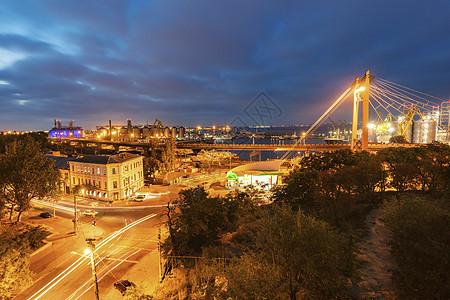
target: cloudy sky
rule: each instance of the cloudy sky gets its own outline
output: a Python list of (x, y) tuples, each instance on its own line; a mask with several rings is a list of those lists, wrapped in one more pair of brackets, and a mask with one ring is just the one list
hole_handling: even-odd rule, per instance
[(262, 90), (281, 111), (272, 120), (273, 124), (295, 124), (313, 122), (353, 81), (356, 76), (362, 76), (368, 68), (373, 75), (446, 99), (450, 99), (450, 1), (167, 1), (133, 1), (3, 0), (0, 7), (0, 130), (49, 130), (55, 117), (66, 124), (71, 120), (85, 128), (107, 123), (110, 118), (115, 123), (125, 123), (128, 117), (136, 124), (152, 123), (156, 117), (165, 124), (190, 126), (229, 122), (245, 117), (244, 110)]

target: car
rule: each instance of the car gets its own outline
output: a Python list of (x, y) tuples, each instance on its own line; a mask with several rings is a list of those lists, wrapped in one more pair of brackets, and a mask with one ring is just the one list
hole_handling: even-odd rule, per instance
[(128, 287), (135, 287), (135, 284), (127, 280), (122, 280), (114, 283), (114, 287), (121, 292), (122, 295), (124, 295)]
[(52, 214), (48, 212), (42, 212), (44, 213), (40, 213), (39, 216), (39, 217), (44, 218), (51, 218), (52, 216)]
[(88, 216), (95, 216), (99, 213), (97, 211), (91, 210), (84, 210), (83, 213), (83, 215)]
[(146, 199), (145, 195), (141, 195), (143, 194), (136, 196), (134, 200), (134, 201), (139, 202), (141, 202), (145, 200)]

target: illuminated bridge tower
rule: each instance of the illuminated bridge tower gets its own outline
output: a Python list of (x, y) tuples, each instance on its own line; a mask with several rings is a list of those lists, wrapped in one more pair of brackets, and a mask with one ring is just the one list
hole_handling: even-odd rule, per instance
[[(369, 116), (369, 102), (370, 82), (369, 69), (363, 78), (360, 82), (358, 77), (356, 81), (359, 81), (359, 84), (355, 87), (354, 92), (353, 112), (352, 121), (351, 150), (368, 150), (368, 138), (369, 134), (368, 130)], [(357, 140), (357, 130), (359, 111), (359, 103), (362, 102), (362, 129), (361, 140)]]

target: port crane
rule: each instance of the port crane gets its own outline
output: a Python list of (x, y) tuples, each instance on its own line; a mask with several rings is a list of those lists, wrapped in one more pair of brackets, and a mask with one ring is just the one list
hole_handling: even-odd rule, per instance
[(162, 123), (159, 119), (155, 119), (155, 120), (149, 131), (148, 135), (146, 136), (146, 140), (148, 140), (153, 137), (158, 136), (158, 128), (164, 129), (164, 125)]

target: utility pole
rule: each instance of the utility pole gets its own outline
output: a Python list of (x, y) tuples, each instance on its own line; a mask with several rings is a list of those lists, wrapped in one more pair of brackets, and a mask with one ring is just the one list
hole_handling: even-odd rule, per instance
[(161, 257), (161, 229), (159, 224), (158, 231), (158, 244), (159, 260), (159, 279), (161, 282), (162, 274)]
[(78, 220), (77, 207), (77, 197), (75, 193), (74, 196), (74, 231), (76, 235), (78, 232), (78, 222), (77, 224)]
[(89, 248), (87, 250), (86, 248), (85, 254), (89, 254), (90, 256), (91, 261), (92, 275), (94, 287), (94, 291), (96, 296), (96, 300), (99, 300), (99, 294), (96, 269), (94, 258), (94, 254), (95, 246), (93, 242), (94, 239), (86, 239)]

